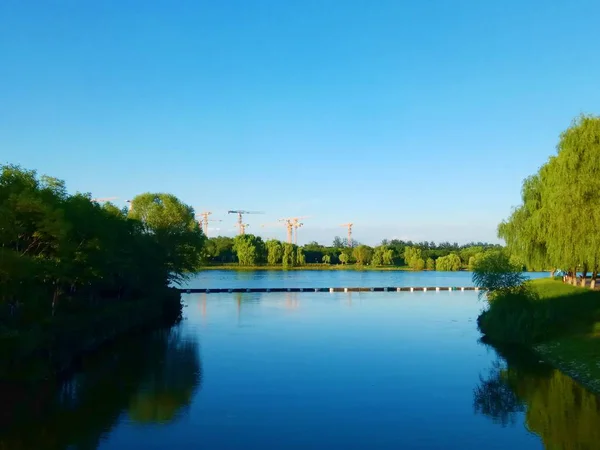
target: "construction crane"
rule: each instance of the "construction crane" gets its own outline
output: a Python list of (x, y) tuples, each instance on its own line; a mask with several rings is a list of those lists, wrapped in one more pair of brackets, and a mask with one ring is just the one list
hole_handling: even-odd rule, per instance
[(206, 211), (199, 214), (199, 215), (202, 219), (199, 223), (199, 224), (203, 230), (204, 234), (208, 237), (208, 222), (222, 222), (222, 220), (218, 219), (211, 219), (207, 218), (213, 213), (211, 212)]
[(118, 197), (109, 197), (107, 198), (92, 198), (91, 201), (94, 202), (103, 203), (101, 202), (106, 202), (118, 199)]
[(348, 231), (348, 247), (352, 247), (352, 229), (353, 223), (346, 223), (339, 226), (346, 227), (347, 227)]
[(229, 209), (228, 214), (237, 214), (238, 216), (237, 226), (239, 231), (239, 234), (245, 234), (245, 227), (249, 225), (243, 223), (243, 218), (242, 218), (244, 214), (264, 214), (264, 212), (256, 211), (234, 210), (230, 210)]
[[(294, 238), (294, 243), (297, 244), (298, 230), (298, 228), (302, 227), (304, 223), (300, 222), (301, 219), (305, 219), (310, 217), (312, 216), (300, 216), (298, 217), (293, 217), (284, 219), (280, 219), (280, 221), (284, 221), (289, 222), (289, 227), (295, 231), (293, 238)], [(288, 232), (288, 242), (292, 243), (292, 232), (290, 229)]]
[(293, 233), (293, 219), (288, 219), (284, 218), (282, 219), (278, 219), (278, 222), (282, 222), (285, 227), (286, 227), (287, 233), (287, 242), (291, 244), (292, 243)]
[(288, 220), (288, 221), (284, 223), (283, 224), (281, 220), (279, 222), (269, 223), (265, 223), (261, 225), (261, 228), (272, 227), (280, 227), (282, 226), (286, 227), (287, 231), (287, 235), (288, 243), (292, 244), (292, 222)]

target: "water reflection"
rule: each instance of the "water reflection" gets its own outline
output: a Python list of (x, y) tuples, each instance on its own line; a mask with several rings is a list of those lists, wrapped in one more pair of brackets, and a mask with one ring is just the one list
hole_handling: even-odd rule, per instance
[(476, 388), (474, 394), (474, 408), (477, 413), (484, 414), (496, 422), (505, 425), (516, 422), (519, 413), (524, 413), (526, 427), (541, 438), (547, 450), (597, 449), (600, 441), (600, 398), (586, 390), (569, 377), (546, 365), (537, 362), (537, 358), (520, 350), (494, 347), (500, 356)]
[(6, 392), (0, 392), (4, 400), (11, 392), (12, 407), (5, 404), (4, 415), (0, 430), (0, 449), (39, 449), (96, 448), (102, 437), (118, 422), (120, 417), (125, 413), (132, 422), (160, 424), (174, 422), (190, 404), (194, 393), (201, 385), (202, 373), (197, 342), (188, 336), (182, 336), (176, 327), (120, 342), (100, 353), (83, 361), (81, 371), (57, 387), (47, 385), (26, 394), (22, 390), (18, 395), (14, 386), (5, 386)]

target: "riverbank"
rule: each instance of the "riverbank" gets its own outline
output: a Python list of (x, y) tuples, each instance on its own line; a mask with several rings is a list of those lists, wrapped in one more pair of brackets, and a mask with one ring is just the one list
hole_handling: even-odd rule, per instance
[(166, 288), (150, 297), (142, 299), (116, 301), (112, 305), (88, 312), (57, 316), (43, 321), (27, 329), (8, 329), (0, 330), (0, 380), (5, 381), (32, 382), (59, 376), (73, 367), (82, 356), (96, 351), (123, 336), (162, 325), (175, 324), (181, 317), (182, 306), (180, 294), (174, 288)]
[(548, 279), (541, 279), (530, 282), (531, 291), (538, 295), (533, 299), (517, 298), (506, 301), (500, 300), (492, 304), (487, 312), (482, 314), (478, 320), (481, 330), (493, 340), (523, 345), (533, 349), (541, 359), (550, 364), (579, 382), (591, 391), (600, 395), (600, 292), (565, 284), (558, 280)]
[(283, 267), (282, 265), (265, 265), (243, 266), (236, 263), (231, 264), (202, 266), (199, 271), (208, 270), (222, 270), (245, 271), (274, 271), (297, 270), (333, 271), (339, 270), (360, 271), (410, 271), (411, 269), (407, 266), (375, 266), (346, 264), (348, 265), (336, 264), (331, 265), (325, 264), (308, 264), (300, 266)]

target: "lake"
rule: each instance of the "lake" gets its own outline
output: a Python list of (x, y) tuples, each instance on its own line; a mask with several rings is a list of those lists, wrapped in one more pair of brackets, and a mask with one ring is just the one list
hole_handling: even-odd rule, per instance
[[(451, 272), (424, 271), (418, 272), (399, 270), (321, 270), (291, 270), (287, 271), (279, 270), (242, 271), (228, 270), (205, 270), (192, 277), (180, 287), (187, 288), (234, 288), (265, 287), (272, 288), (279, 287), (318, 288), (341, 287), (444, 287), (462, 287), (473, 286), (472, 273), (467, 271)], [(530, 272), (525, 275), (531, 278), (549, 277), (549, 272)]]
[[(29, 394), (4, 389), (4, 416), (20, 417), (19, 423), (0, 431), (0, 449), (165, 449), (231, 449), (242, 448), (321, 449), (531, 449), (596, 448), (600, 438), (600, 400), (567, 377), (527, 353), (508, 348), (496, 349), (482, 342), (475, 320), (484, 303), (475, 292), (447, 292), (277, 293), (190, 294), (185, 296), (184, 320), (175, 327), (124, 340), (83, 361), (80, 370), (59, 387), (45, 386), (21, 402), (17, 396)], [(236, 280), (249, 288), (265, 282), (265, 273), (224, 274), (204, 272), (195, 279), (216, 286)], [(351, 273), (326, 272), (339, 277), (367, 276), (379, 285), (389, 284), (376, 278), (377, 272)], [(303, 279), (308, 274), (287, 272), (281, 280), (290, 275)], [(327, 281), (319, 271), (311, 283)], [(405, 275), (395, 272), (382, 277)]]

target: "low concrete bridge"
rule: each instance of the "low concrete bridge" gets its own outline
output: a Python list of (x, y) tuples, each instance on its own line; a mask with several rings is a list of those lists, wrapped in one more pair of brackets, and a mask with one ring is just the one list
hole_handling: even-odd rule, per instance
[(179, 292), (184, 294), (201, 293), (238, 293), (242, 292), (253, 293), (284, 292), (415, 292), (420, 291), (424, 292), (433, 291), (479, 291), (480, 288), (469, 286), (467, 287), (333, 287), (329, 288), (325, 287), (313, 288), (266, 288), (262, 287), (246, 288), (199, 288), (179, 289)]

